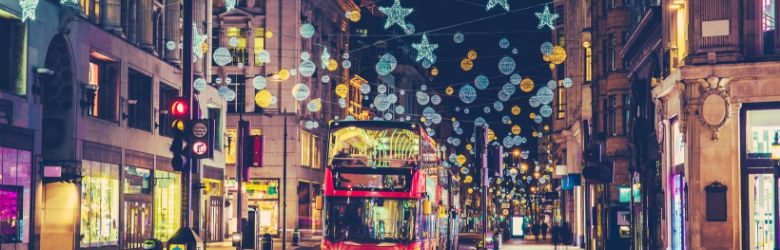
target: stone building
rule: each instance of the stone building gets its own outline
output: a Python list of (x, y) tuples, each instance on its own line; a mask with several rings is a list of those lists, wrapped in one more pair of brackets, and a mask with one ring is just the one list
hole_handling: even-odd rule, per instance
[[(213, 22), (211, 41), (213, 53), (222, 50), (229, 51), (230, 62), (223, 65), (212, 59), (210, 84), (234, 91), (237, 98), (228, 102), (226, 131), (227, 193), (230, 206), (226, 206), (226, 233), (235, 232), (237, 220), (236, 196), (237, 128), (240, 119), (250, 122), (250, 134), (261, 135), (263, 148), (261, 166), (249, 169), (249, 179), (245, 180), (242, 211), (251, 208), (257, 211), (260, 224), (259, 232), (279, 236), (284, 224), (288, 234), (294, 229), (300, 229), (304, 237), (321, 234), (320, 212), (314, 209), (314, 197), (320, 193), (325, 165), (328, 121), (347, 115), (346, 108), (340, 105), (336, 89), (339, 84), (350, 85), (350, 66), (344, 67), (344, 61), (354, 60), (353, 56), (345, 56), (349, 51), (349, 28), (351, 21), (345, 15), (348, 11), (359, 10), (358, 6), (351, 0), (313, 1), (234, 1), (235, 6), (226, 6), (226, 2), (214, 1), (212, 18)], [(299, 83), (308, 87), (309, 93), (305, 100), (294, 100), (293, 87)], [(307, 55), (315, 65), (315, 71), (309, 77), (303, 74), (302, 62)], [(302, 35), (301, 26), (309, 23), (314, 28), (309, 39)], [(322, 108), (312, 112), (308, 107), (309, 101), (320, 98)], [(267, 103), (258, 103), (260, 92), (272, 94), (274, 100)], [(283, 179), (285, 168), (288, 178)]]
[(662, 221), (663, 241), (664, 247), (675, 249), (742, 249), (777, 248), (777, 193), (775, 163), (770, 160), (770, 149), (780, 128), (780, 121), (776, 117), (780, 112), (780, 88), (775, 87), (780, 69), (776, 55), (780, 47), (774, 19), (777, 12), (777, 1), (661, 1), (662, 33), (664, 48), (662, 77), (654, 83), (652, 92), (656, 102), (655, 128), (658, 140), (662, 146), (661, 174), (665, 193), (664, 212), (666, 216)]
[[(18, 136), (34, 135), (24, 140), (34, 145), (17, 152), (17, 182), (32, 179), (30, 188), (13, 189), (26, 193), (21, 201), (35, 209), (24, 208), (24, 220), (17, 224), (22, 230), (19, 243), (29, 243), (14, 249), (139, 249), (145, 239), (156, 238), (165, 241), (188, 220), (187, 215), (193, 215), (194, 227), (204, 238), (222, 238), (221, 228), (217, 222), (222, 221), (221, 207), (213, 205), (212, 200), (221, 203), (222, 195), (218, 185), (223, 181), (224, 161), (220, 136), (223, 132), (225, 103), (214, 88), (208, 87), (198, 92), (200, 117), (215, 119), (218, 123), (213, 158), (202, 160), (194, 182), (203, 189), (193, 190), (193, 210), (187, 211), (181, 198), (188, 187), (181, 185), (181, 173), (172, 170), (170, 148), (172, 132), (170, 125), (172, 118), (166, 111), (172, 99), (181, 93), (180, 38), (181, 2), (169, 1), (140, 0), (119, 2), (99, 1), (39, 1), (37, 5), (18, 8), (15, 1), (3, 1), (3, 30), (13, 31), (3, 40), (23, 48), (8, 48), (24, 52), (21, 61), (22, 77), (14, 86), (13, 108), (8, 123), (28, 127), (36, 132), (17, 131)], [(196, 18), (204, 21), (208, 9), (205, 4), (197, 4)], [(195, 66), (197, 74), (204, 74), (204, 55), (200, 54)], [(13, 20), (25, 15), (38, 17), (24, 22)], [(25, 159), (27, 149), (32, 149), (32, 160)], [(202, 35), (204, 25), (198, 25), (197, 29)]]

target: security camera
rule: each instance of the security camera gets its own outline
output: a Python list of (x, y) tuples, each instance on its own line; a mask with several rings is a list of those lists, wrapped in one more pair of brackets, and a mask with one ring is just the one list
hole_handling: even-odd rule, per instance
[(49, 76), (54, 75), (55, 72), (53, 70), (43, 67), (39, 67), (35, 69), (36, 74), (43, 75), (47, 75)]

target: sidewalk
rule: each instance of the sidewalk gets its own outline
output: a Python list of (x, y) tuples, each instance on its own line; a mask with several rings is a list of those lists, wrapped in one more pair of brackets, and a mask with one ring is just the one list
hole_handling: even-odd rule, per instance
[[(297, 246), (292, 246), (288, 241), (287, 248), (289, 250), (303, 250), (318, 249), (320, 248), (321, 238), (313, 238), (309, 239), (302, 239), (301, 243)], [(206, 244), (205, 250), (235, 250), (237, 249), (231, 245), (233, 244), (229, 241), (225, 241), (223, 242), (212, 242)], [(282, 249), (281, 240), (280, 238), (273, 238), (273, 242), (274, 250), (278, 250)]]
[(576, 246), (553, 245), (550, 240), (528, 240), (514, 239), (504, 243), (501, 249), (514, 250), (581, 250), (581, 248)]

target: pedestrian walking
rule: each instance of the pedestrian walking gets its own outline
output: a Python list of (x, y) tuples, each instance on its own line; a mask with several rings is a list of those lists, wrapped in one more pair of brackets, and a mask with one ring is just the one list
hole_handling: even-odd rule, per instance
[(540, 227), (539, 224), (535, 223), (532, 226), (532, 233), (534, 234), (535, 238), (535, 240), (539, 240)]
[(545, 240), (546, 240), (547, 233), (549, 228), (547, 224), (543, 222), (541, 225), (541, 233), (544, 241)]

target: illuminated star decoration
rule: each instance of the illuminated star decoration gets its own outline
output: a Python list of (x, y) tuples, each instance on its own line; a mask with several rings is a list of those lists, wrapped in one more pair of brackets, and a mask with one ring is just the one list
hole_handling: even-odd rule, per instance
[(236, 0), (226, 0), (225, 3), (226, 12), (230, 12), (232, 10), (236, 7)]
[(193, 24), (193, 54), (198, 58), (202, 58), (204, 53), (202, 47), (203, 43), (205, 42), (206, 36), (207, 35), (202, 35), (200, 34), (198, 29), (197, 24)]
[(541, 13), (535, 13), (536, 17), (538, 18), (540, 22), (537, 27), (541, 30), (544, 26), (548, 26), (551, 30), (555, 30), (554, 24), (555, 18), (556, 20), (559, 16), (560, 15), (554, 13), (550, 13), (549, 7), (546, 5), (543, 12)]
[(428, 40), (427, 35), (423, 33), (421, 43), (412, 43), (412, 47), (418, 51), (417, 58), (416, 56), (416, 61), (419, 62), (423, 59), (425, 59), (432, 64), (436, 62), (436, 57), (433, 53), (433, 49), (434, 50), (438, 48), (438, 44), (430, 44)]
[(413, 12), (413, 8), (402, 8), (400, 5), (400, 0), (395, 0), (393, 5), (389, 7), (379, 7), (379, 10), (387, 16), (387, 19), (383, 28), (387, 29), (394, 24), (399, 25), (402, 29), (406, 29), (407, 26), (405, 21), (405, 17), (406, 17)]
[(489, 0), (486, 6), (486, 10), (488, 11), (492, 9), (497, 5), (499, 5), (505, 9), (507, 11), (509, 11), (509, 6), (507, 2), (509, 0)]
[(23, 22), (28, 19), (33, 20), (37, 19), (36, 18), (36, 11), (39, 1), (40, 0), (21, 0), (20, 5), (22, 8), (22, 22)]

